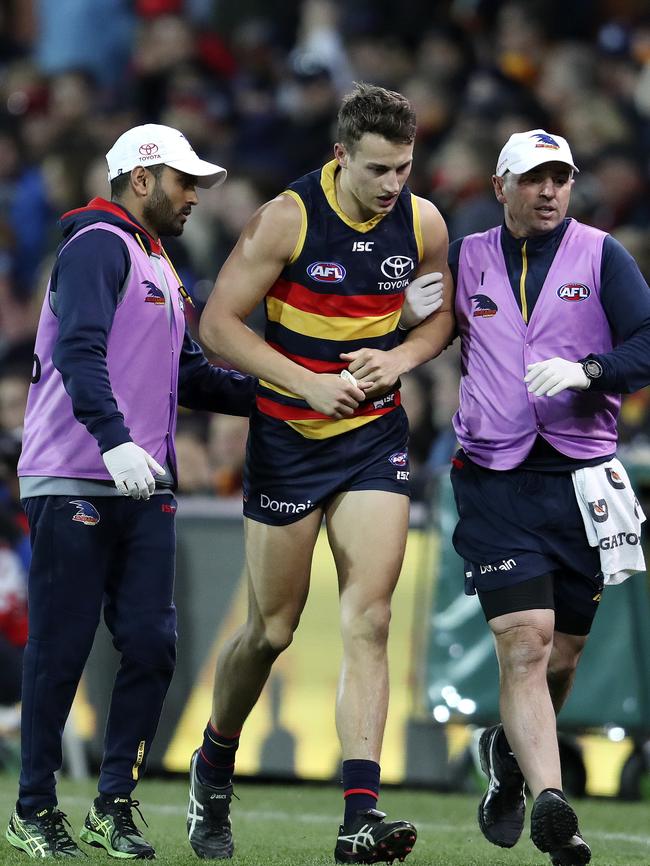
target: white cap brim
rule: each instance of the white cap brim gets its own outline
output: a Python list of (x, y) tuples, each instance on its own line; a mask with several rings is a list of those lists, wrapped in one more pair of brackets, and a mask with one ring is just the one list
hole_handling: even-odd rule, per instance
[(163, 164), (197, 178), (197, 186), (204, 188), (209, 188), (220, 185), (227, 179), (227, 170), (216, 164), (210, 163), (197, 157), (185, 156), (176, 160), (166, 160)]
[(580, 170), (571, 162), (558, 156), (554, 151), (550, 150), (529, 154), (524, 158), (516, 160), (511, 160), (500, 170), (497, 166), (496, 176), (503, 176), (507, 170), (514, 174), (523, 174), (541, 165), (548, 163), (561, 163), (567, 165), (576, 172)]

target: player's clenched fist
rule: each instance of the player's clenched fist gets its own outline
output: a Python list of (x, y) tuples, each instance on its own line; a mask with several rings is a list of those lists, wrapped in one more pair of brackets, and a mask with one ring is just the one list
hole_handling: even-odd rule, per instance
[(308, 385), (303, 391), (302, 396), (314, 410), (335, 418), (350, 417), (365, 398), (363, 387), (335, 374), (324, 373), (314, 375), (310, 380)]

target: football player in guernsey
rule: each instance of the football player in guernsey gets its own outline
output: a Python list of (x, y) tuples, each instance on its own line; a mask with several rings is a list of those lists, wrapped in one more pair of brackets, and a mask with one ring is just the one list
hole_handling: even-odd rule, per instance
[(495, 641), (500, 671), (500, 722), (482, 732), (478, 744), (481, 764), (490, 782), (478, 810), (480, 828), (490, 843), (509, 848), (516, 844), (525, 826), (525, 781), (533, 798), (530, 826), (533, 843), (549, 855), (553, 866), (585, 866), (592, 854), (579, 830), (576, 814), (563, 793), (555, 716), (568, 696), (606, 582), (613, 584), (644, 568), (638, 533), (643, 517), (622, 465), (616, 458), (618, 413), (622, 396), (650, 383), (650, 290), (631, 255), (609, 234), (566, 217), (577, 167), (566, 139), (538, 129), (513, 134), (502, 148), (492, 180), (496, 198), (504, 207), (504, 224), (452, 243), (449, 261), (456, 288), (455, 307), (462, 362), (459, 409), (453, 420), (460, 449), (452, 461), (451, 477), (460, 518), (454, 534), (454, 546), (465, 562), (466, 593), (477, 593)]
[[(389, 821), (377, 808), (380, 780), (380, 754), (388, 704), (387, 642), (391, 599), (401, 568), (409, 521), (408, 421), (400, 404), (399, 377), (446, 348), (453, 332), (447, 260), (448, 236), (442, 217), (431, 202), (412, 195), (405, 185), (411, 169), (416, 125), (413, 109), (401, 94), (361, 83), (343, 99), (338, 118), (338, 137), (332, 161), (300, 179), (254, 214), (220, 273), (201, 320), (201, 339), (222, 357), (260, 378), (248, 443), (244, 485), (249, 617), (217, 659), (212, 716), (192, 760), (188, 837), (198, 857), (229, 858), (233, 850), (229, 812), (235, 756), (242, 727), (259, 696), (276, 658), (289, 646), (307, 598), (313, 549), (324, 516), (338, 577), (343, 658), (336, 701), (336, 725), (341, 745), (344, 815), (335, 846), (335, 862), (352, 863), (403, 860), (415, 843), (416, 831), (410, 821)], [(403, 334), (399, 327), (407, 292), (411, 306), (431, 297), (432, 285), (439, 296), (421, 322)], [(262, 299), (267, 307), (265, 339), (248, 329), (243, 321)]]

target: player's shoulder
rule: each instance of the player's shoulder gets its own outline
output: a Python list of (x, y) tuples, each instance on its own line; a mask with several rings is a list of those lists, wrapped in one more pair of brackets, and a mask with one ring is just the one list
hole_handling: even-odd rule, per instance
[(301, 197), (291, 190), (284, 191), (260, 207), (257, 212), (259, 219), (270, 225), (277, 225), (282, 231), (293, 225), (300, 225), (303, 216), (304, 206)]
[(448, 232), (446, 224), (439, 210), (432, 201), (423, 197), (412, 195), (413, 210), (417, 210), (423, 247), (423, 253), (425, 258), (430, 256), (437, 257), (441, 255), (446, 259), (448, 243)]
[(446, 225), (441, 213), (434, 203), (429, 199), (412, 194), (413, 209), (417, 208), (422, 226), (431, 229), (440, 229), (447, 233)]
[(288, 256), (294, 249), (302, 230), (304, 218), (304, 210), (300, 205), (299, 200), (285, 192), (268, 201), (255, 211), (244, 230), (243, 235), (244, 240), (253, 240), (258, 247), (262, 246), (273, 252), (274, 256), (282, 257), (285, 252)]

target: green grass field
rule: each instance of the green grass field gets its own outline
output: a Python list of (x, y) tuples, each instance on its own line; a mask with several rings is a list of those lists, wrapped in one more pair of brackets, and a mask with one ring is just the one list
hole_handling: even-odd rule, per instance
[[(340, 792), (329, 786), (259, 785), (241, 783), (236, 787), (240, 802), (235, 801), (233, 812), (236, 851), (233, 863), (237, 866), (318, 866), (331, 863), (336, 831), (340, 816)], [(392, 816), (408, 818), (417, 825), (419, 833), (417, 845), (407, 861), (412, 866), (530, 866), (550, 864), (549, 858), (536, 850), (525, 833), (515, 849), (508, 851), (491, 846), (482, 837), (475, 820), (477, 801), (476, 796), (444, 795), (426, 792), (385, 789), (379, 805)], [(576, 804), (582, 830), (592, 849), (594, 866), (647, 866), (650, 862), (650, 807), (648, 803), (628, 804), (612, 801), (585, 800)], [(187, 842), (184, 828), (187, 788), (183, 781), (143, 781), (136, 791), (149, 826), (146, 835), (158, 851), (157, 859), (164, 864), (190, 864), (197, 861)], [(79, 829), (94, 793), (94, 784), (63, 779), (59, 786), (60, 807), (67, 813), (75, 832)], [(16, 780), (14, 776), (0, 775), (0, 815), (3, 827), (0, 842), (0, 865), (9, 866), (30, 862), (26, 855), (16, 851), (4, 840), (4, 831), (15, 797)], [(89, 853), (89, 862), (116, 863), (99, 850), (82, 845)]]

